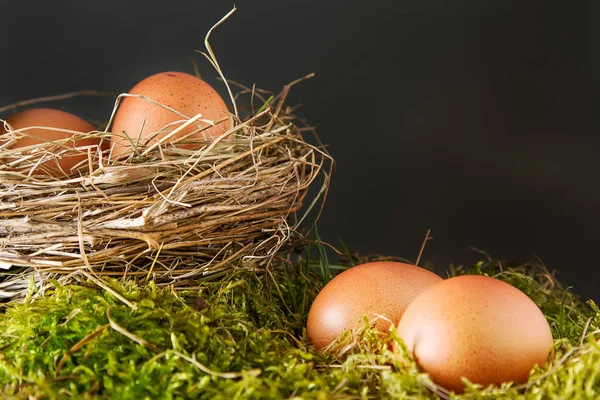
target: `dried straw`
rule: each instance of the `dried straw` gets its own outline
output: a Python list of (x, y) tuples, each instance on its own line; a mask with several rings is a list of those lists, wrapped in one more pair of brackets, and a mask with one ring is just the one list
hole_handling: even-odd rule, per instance
[[(269, 103), (257, 90), (245, 88), (231, 99), (238, 103), (242, 95), (251, 95), (250, 110), (253, 102), (265, 100), (259, 110), (240, 117), (237, 106), (231, 117), (233, 127), (215, 141), (184, 138), (149, 146), (139, 143), (134, 154), (127, 159), (112, 159), (109, 150), (102, 150), (101, 146), (71, 147), (68, 142), (92, 136), (107, 142), (111, 133), (106, 130), (87, 133), (71, 132), (72, 138), (45, 142), (41, 145), (10, 149), (10, 144), (22, 137), (30, 135), (31, 128), (16, 130), (4, 123), (8, 132), (0, 137), (0, 268), (7, 270), (0, 282), (0, 299), (22, 295), (33, 282), (40, 288), (50, 278), (66, 281), (91, 276), (133, 277), (176, 286), (189, 285), (190, 280), (213, 278), (237, 266), (265, 267), (275, 256), (289, 252), (300, 237), (299, 227), (302, 217), (299, 212), (305, 202), (309, 186), (322, 176), (321, 201), (327, 190), (332, 158), (320, 147), (306, 143), (301, 134), (307, 130), (284, 103), (292, 82)], [(49, 165), (57, 165), (62, 156), (78, 154), (86, 154), (86, 160), (58, 177), (43, 172)], [(184, 116), (179, 114), (184, 125), (192, 125), (203, 116)], [(196, 140), (195, 150), (178, 146)], [(113, 115), (121, 98), (129, 94), (117, 97)], [(306, 208), (314, 208), (316, 198)], [(224, 121), (210, 121), (215, 125)]]

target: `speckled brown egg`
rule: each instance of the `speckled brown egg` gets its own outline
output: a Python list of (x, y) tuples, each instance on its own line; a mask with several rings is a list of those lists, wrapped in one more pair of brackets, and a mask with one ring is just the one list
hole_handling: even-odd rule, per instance
[[(208, 83), (190, 74), (179, 72), (163, 72), (151, 76), (141, 81), (130, 90), (129, 94), (142, 95), (160, 104), (155, 104), (140, 97), (124, 97), (116, 112), (110, 131), (114, 134), (111, 139), (112, 157), (118, 157), (123, 154), (132, 154), (134, 147), (140, 144), (148, 146), (153, 144), (179, 127), (188, 119), (200, 114), (202, 119), (217, 122), (229, 116), (227, 106), (221, 97)], [(209, 139), (220, 135), (230, 129), (230, 119), (199, 132), (203, 128), (212, 124), (202, 121), (196, 121), (168, 140), (168, 142), (192, 134), (177, 144), (182, 148), (194, 149), (202, 146), (197, 142), (192, 142), (198, 139)], [(180, 115), (159, 105), (163, 105), (178, 111)]]
[(442, 280), (439, 276), (427, 270), (416, 266), (398, 262), (370, 262), (353, 267), (341, 273), (332, 279), (320, 292), (313, 303), (309, 312), (307, 323), (307, 333), (309, 341), (318, 349), (322, 349), (340, 337), (344, 330), (351, 330), (361, 323), (364, 316), (373, 321), (374, 327), (383, 332), (387, 332), (390, 327), (390, 323), (397, 324), (410, 302), (425, 289)]
[[(61, 129), (85, 133), (92, 132), (94, 128), (90, 123), (75, 115), (59, 110), (47, 108), (33, 108), (16, 113), (6, 119), (14, 131), (35, 126)], [(62, 176), (70, 173), (74, 166), (87, 158), (87, 151), (74, 151), (62, 152), (56, 160), (50, 160), (39, 165), (36, 169), (35, 174), (49, 174), (55, 176)], [(72, 137), (72, 133), (41, 128), (35, 128), (24, 131), (25, 135), (9, 146), (13, 148), (27, 147), (61, 139)], [(75, 147), (96, 146), (100, 144), (100, 138), (86, 138), (66, 142), (65, 146)], [(3, 124), (0, 124), (0, 133), (6, 134)]]
[(553, 340), (549, 325), (541, 311), (529, 297), (513, 286), (497, 279), (483, 276), (460, 276), (447, 279), (433, 286), (418, 296), (408, 307), (398, 326), (398, 334), (403, 340), (421, 368), (430, 375), (435, 383), (460, 393), (465, 387), (460, 377), (465, 377), (471, 382), (485, 385), (527, 381), (531, 369), (536, 365), (543, 366), (546, 362), (553, 344)]

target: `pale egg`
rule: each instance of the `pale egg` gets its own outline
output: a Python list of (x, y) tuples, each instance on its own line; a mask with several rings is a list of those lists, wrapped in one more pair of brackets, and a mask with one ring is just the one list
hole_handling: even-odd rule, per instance
[(370, 262), (350, 268), (333, 278), (320, 292), (312, 304), (307, 321), (307, 333), (309, 341), (318, 349), (322, 349), (340, 337), (345, 330), (352, 330), (361, 325), (364, 317), (373, 321), (373, 325), (381, 332), (387, 332), (392, 325), (396, 325), (410, 303), (423, 291), (434, 284), (442, 280), (439, 276), (425, 269), (413, 265), (397, 262)]
[(190, 119), (201, 113), (201, 118), (167, 139), (165, 144), (184, 137), (177, 145), (182, 148), (196, 149), (202, 146), (202, 140), (210, 139), (220, 135), (230, 129), (231, 123), (227, 106), (221, 97), (208, 83), (190, 74), (179, 72), (163, 72), (151, 76), (141, 81), (128, 92), (132, 95), (141, 95), (145, 97), (125, 97), (118, 108), (110, 129), (113, 135), (111, 139), (112, 157), (117, 158), (122, 155), (130, 155), (136, 150), (144, 149), (156, 143)]
[(485, 385), (527, 381), (530, 372), (535, 365), (544, 366), (553, 347), (553, 340), (549, 324), (541, 311), (529, 297), (510, 284), (490, 277), (470, 275), (449, 278), (431, 287), (422, 293), (409, 305), (398, 326), (398, 334), (424, 372), (428, 373), (434, 382), (446, 388), (459, 392), (464, 389), (463, 376), (473, 383)]
[[(94, 131), (94, 127), (88, 122), (77, 116), (60, 110), (47, 108), (35, 108), (22, 111), (10, 116), (6, 120), (13, 130), (19, 130), (31, 127), (37, 128), (24, 130), (19, 139), (10, 145), (11, 148), (19, 148), (33, 146), (62, 139), (72, 138), (74, 134), (62, 130), (86, 133)], [(75, 149), (64, 152), (58, 149), (59, 153), (56, 158), (40, 164), (36, 167), (35, 174), (49, 174), (55, 176), (61, 176), (70, 174), (73, 167), (89, 157), (88, 156), (85, 146), (100, 146), (100, 137), (89, 137), (65, 141), (65, 146), (73, 148), (77, 147), (82, 149)], [(1, 124), (0, 131), (4, 135), (9, 135)], [(48, 128), (56, 128), (61, 130), (46, 129)]]

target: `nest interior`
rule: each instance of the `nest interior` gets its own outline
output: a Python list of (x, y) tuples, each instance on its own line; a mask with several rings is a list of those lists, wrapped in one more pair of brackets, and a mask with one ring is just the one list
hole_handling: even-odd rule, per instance
[[(104, 130), (83, 134), (74, 132), (71, 138), (50, 141), (38, 146), (11, 148), (10, 144), (21, 137), (30, 134), (29, 129), (11, 130), (2, 135), (0, 143), (0, 267), (6, 271), (0, 285), (1, 297), (14, 296), (26, 289), (32, 277), (39, 282), (50, 277), (65, 279), (88, 274), (122, 277), (151, 277), (157, 283), (184, 285), (192, 279), (218, 275), (243, 262), (261, 265), (293, 248), (294, 239), (301, 236), (298, 229), (302, 216), (299, 212), (305, 202), (309, 186), (322, 174), (327, 177), (324, 167), (331, 159), (322, 148), (307, 143), (302, 136), (307, 128), (284, 103), (289, 85), (274, 99), (275, 107), (269, 107), (269, 99), (257, 112), (248, 112), (246, 117), (230, 117), (235, 121), (230, 130), (218, 138), (197, 143), (194, 150), (179, 147), (176, 142), (164, 142), (157, 146), (138, 147), (136, 153), (125, 160), (113, 160), (105, 146), (69, 147), (67, 141), (94, 135), (106, 142), (111, 134)], [(43, 172), (48, 165), (56, 167), (58, 159), (74, 152), (84, 153), (88, 157), (71, 171), (59, 177)]]

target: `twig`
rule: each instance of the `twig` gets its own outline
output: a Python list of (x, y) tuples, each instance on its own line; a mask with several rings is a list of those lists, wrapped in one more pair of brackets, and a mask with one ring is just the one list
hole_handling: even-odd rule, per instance
[(429, 228), (426, 233), (425, 237), (423, 241), (417, 258), (415, 262), (415, 266), (418, 266), (420, 260), (427, 242), (428, 240), (433, 239), (433, 238), (429, 236), (431, 231)]
[(108, 292), (121, 301), (129, 307), (134, 310), (138, 309), (136, 304), (132, 303), (125, 298), (114, 290), (105, 284), (101, 279), (97, 278), (90, 273), (84, 270), (80, 272), (90, 280), (103, 289)]
[(221, 372), (215, 371), (209, 368), (198, 362), (194, 355), (190, 357), (178, 351), (174, 350), (169, 350), (169, 352), (185, 360), (199, 369), (203, 372), (210, 375), (222, 378), (229, 379), (233, 379), (240, 378), (246, 376), (257, 376), (261, 374), (263, 370), (257, 369), (253, 369), (245, 371), (239, 372)]
[(95, 96), (113, 96), (114, 93), (91, 90), (85, 90), (81, 91), (77, 91), (59, 95), (48, 96), (31, 99), (14, 103), (6, 106), (0, 107), (0, 113), (11, 110), (16, 111), (19, 107), (23, 107), (44, 102), (56, 101), (60, 100), (64, 100), (79, 96), (84, 96), (88, 95)]
[(75, 344), (74, 346), (65, 353), (59, 362), (56, 368), (56, 372), (59, 373), (70, 356), (76, 352), (84, 346), (91, 341), (106, 329), (110, 326), (110, 324), (106, 324), (101, 326)]
[(116, 331), (120, 333), (139, 344), (157, 353), (161, 353), (162, 351), (161, 349), (144, 339), (131, 333), (124, 328), (117, 324), (112, 318), (112, 308), (107, 308), (107, 317), (109, 321), (109, 325)]

